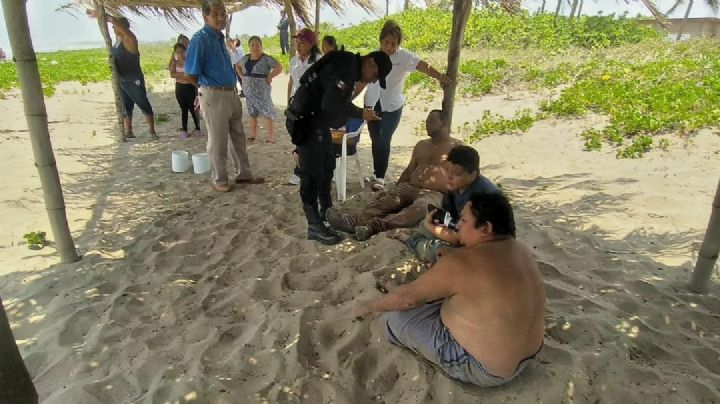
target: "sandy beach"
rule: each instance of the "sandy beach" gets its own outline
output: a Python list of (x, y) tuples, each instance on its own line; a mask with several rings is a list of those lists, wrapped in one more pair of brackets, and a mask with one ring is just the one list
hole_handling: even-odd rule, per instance
[[(341, 403), (621, 403), (720, 403), (720, 287), (716, 276), (707, 295), (694, 295), (685, 289), (705, 230), (720, 169), (720, 137), (714, 128), (685, 138), (672, 136), (668, 150), (655, 149), (640, 160), (618, 160), (614, 151), (586, 152), (579, 134), (585, 128), (603, 126), (604, 117), (539, 121), (526, 134), (493, 136), (474, 144), (481, 156), (482, 173), (503, 187), (515, 209), (519, 238), (533, 248), (541, 267), (547, 292), (546, 335), (543, 351), (518, 379), (501, 388), (481, 389), (455, 383), (415, 356), (386, 342), (376, 323), (351, 318), (355, 301), (380, 294), (373, 288), (378, 277), (420, 270), (418, 264), (400, 243), (381, 234), (363, 243), (349, 239), (331, 248), (308, 240), (297, 187), (285, 184), (292, 170), (291, 145), (279, 119), (276, 145), (265, 144), (263, 130), (249, 149), (254, 174), (267, 178), (265, 185), (239, 186), (228, 195), (211, 191), (207, 175), (170, 172), (171, 150), (205, 151), (204, 138), (179, 139), (180, 116), (170, 81), (154, 83), (149, 97), (156, 111), (171, 118), (158, 126), (160, 141), (150, 141), (140, 116), (135, 117), (136, 140), (118, 144), (113, 131), (114, 113), (109, 84), (64, 83), (46, 100), (54, 149), (64, 189), (70, 228), (84, 259), (75, 264), (60, 264), (52, 245), (34, 252), (21, 241), (26, 232), (49, 229), (19, 94), (11, 91), (0, 103), (6, 117), (0, 124), (0, 180), (5, 188), (0, 200), (0, 292), (20, 349), (43, 403), (231, 403), (266, 402)], [(478, 119), (485, 109), (511, 117), (519, 109), (539, 107), (540, 96), (521, 90), (458, 102), (453, 129)], [(396, 178), (406, 165), (428, 110), (440, 107), (440, 95), (430, 102), (411, 97), (394, 140), (389, 178)], [(346, 208), (361, 206), (374, 196), (350, 181)], [(370, 142), (366, 130), (359, 144), (364, 175), (371, 174)], [(287, 77), (283, 74), (272, 84), (280, 117)]]

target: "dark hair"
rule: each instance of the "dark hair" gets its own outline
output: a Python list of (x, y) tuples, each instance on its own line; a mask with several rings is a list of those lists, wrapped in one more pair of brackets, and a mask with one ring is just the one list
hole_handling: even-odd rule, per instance
[(202, 13), (205, 17), (206, 16), (210, 15), (212, 8), (218, 5), (222, 5), (224, 8), (224, 2), (221, 0), (202, 0)]
[(335, 37), (330, 35), (327, 35), (322, 38), (322, 43), (326, 43), (331, 47), (333, 51), (337, 51), (338, 49), (337, 42)]
[(402, 30), (398, 24), (393, 20), (387, 20), (383, 26), (380, 33), (379, 40), (382, 41), (386, 36), (392, 35), (396, 37), (398, 41), (399, 46), (403, 38), (402, 34)]
[(173, 52), (175, 52), (179, 49), (187, 50), (187, 48), (181, 43), (176, 43), (173, 48)]
[(114, 20), (117, 23), (127, 29), (131, 28), (130, 27), (130, 23), (129, 20), (125, 17), (115, 17)]
[(242, 45), (241, 41), (239, 40), (241, 39), (235, 39), (234, 44), (237, 47), (241, 47)]
[(189, 41), (189, 38), (183, 34), (180, 34), (177, 39), (176, 43), (181, 43), (181, 40), (184, 39), (188, 41)]
[(262, 41), (260, 37), (258, 36), (251, 36), (248, 40), (248, 44), (254, 40), (257, 40), (262, 46)]
[(313, 63), (322, 57), (322, 52), (318, 46), (317, 45), (313, 45), (310, 51), (310, 55), (308, 59), (309, 62)]
[(441, 121), (445, 124), (447, 124), (447, 115), (444, 110), (436, 109), (434, 109), (430, 111), (429, 114), (434, 113), (436, 113), (440, 115), (440, 117)]
[(460, 145), (452, 148), (447, 155), (447, 161), (454, 164), (462, 167), (464, 171), (468, 173), (479, 172), (479, 153), (473, 148), (466, 145)]
[(492, 224), (493, 232), (496, 236), (507, 236), (516, 237), (516, 229), (512, 207), (504, 194), (500, 193), (473, 193), (469, 200), (471, 210), (476, 221), (473, 227), (478, 228), (488, 222)]

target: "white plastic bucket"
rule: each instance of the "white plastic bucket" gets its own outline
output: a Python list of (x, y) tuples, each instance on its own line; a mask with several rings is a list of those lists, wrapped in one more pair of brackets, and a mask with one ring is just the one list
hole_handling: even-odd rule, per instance
[(178, 173), (184, 172), (188, 170), (190, 166), (189, 157), (189, 153), (186, 151), (179, 150), (177, 151), (172, 151), (172, 158), (171, 163), (172, 171)]
[(194, 172), (196, 174), (202, 174), (206, 173), (210, 171), (210, 166), (208, 157), (207, 153), (197, 153), (192, 155), (192, 160)]

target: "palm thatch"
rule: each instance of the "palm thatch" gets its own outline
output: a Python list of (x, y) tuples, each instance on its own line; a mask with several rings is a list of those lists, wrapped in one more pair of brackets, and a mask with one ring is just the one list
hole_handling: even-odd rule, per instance
[[(201, 6), (201, 0), (98, 0), (110, 14), (120, 15), (131, 14), (144, 17), (155, 16), (163, 17), (172, 25), (181, 27), (192, 21), (197, 21), (197, 11)], [(238, 1), (228, 0), (224, 2), (230, 13), (238, 12), (251, 7), (271, 7), (284, 8), (284, 0), (250, 0)], [(372, 0), (319, 0), (332, 9), (337, 13), (342, 14), (346, 11), (346, 4), (351, 4), (369, 12), (375, 12), (375, 7)], [(311, 21), (311, 6), (314, 5), (314, 0), (291, 0), (294, 13), (304, 24), (309, 25)], [(61, 8), (66, 9), (70, 8), (81, 9), (94, 8), (94, 0), (73, 0)]]

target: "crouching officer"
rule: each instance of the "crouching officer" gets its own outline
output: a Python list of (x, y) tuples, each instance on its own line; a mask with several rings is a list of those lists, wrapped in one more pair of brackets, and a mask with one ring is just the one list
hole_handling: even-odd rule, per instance
[(356, 82), (366, 83), (378, 81), (381, 87), (385, 89), (385, 79), (392, 68), (390, 58), (384, 52), (376, 51), (364, 56), (344, 51), (335, 51), (325, 56), (310, 67), (300, 80), (300, 86), (291, 100), (286, 114), (287, 118), (286, 125), (293, 142), (297, 147), (301, 171), (300, 194), (308, 224), (308, 239), (318, 241), (323, 244), (332, 245), (341, 241), (341, 237), (323, 223), (325, 212), (332, 206), (331, 191), (331, 183), (336, 162), (333, 145), (329, 128), (342, 127), (349, 118), (361, 118), (367, 121), (374, 121), (379, 119), (374, 111), (360, 108), (352, 104), (352, 97)]

